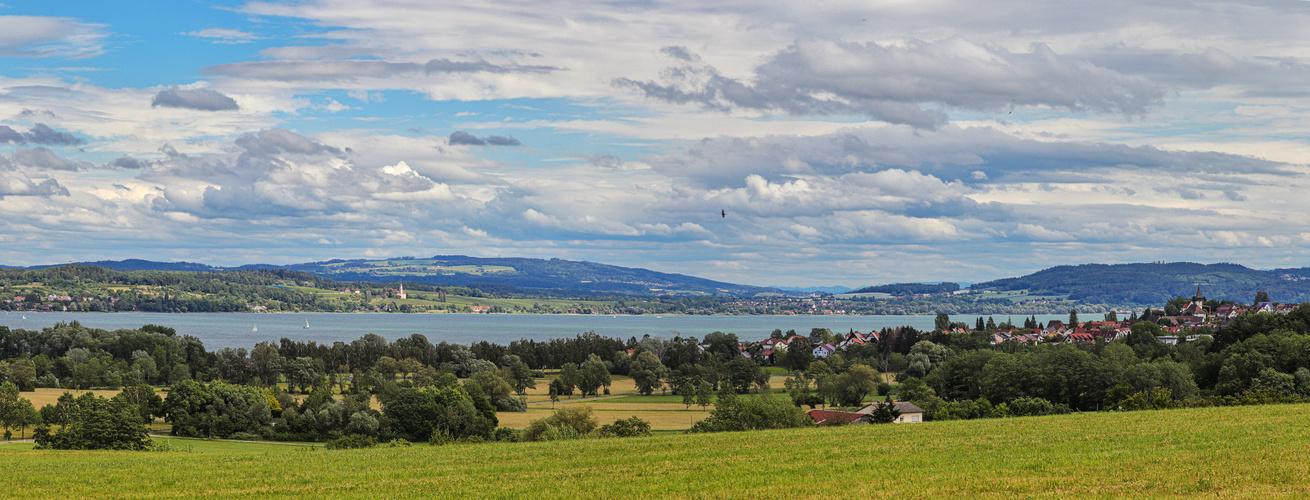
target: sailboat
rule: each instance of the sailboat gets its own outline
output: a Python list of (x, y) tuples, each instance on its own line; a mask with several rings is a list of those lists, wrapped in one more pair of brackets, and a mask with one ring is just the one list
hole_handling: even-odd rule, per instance
[(308, 329), (310, 328), (307, 317), (305, 320), (305, 327), (304, 325), (303, 329)]
[(254, 332), (258, 332), (257, 324), (255, 325), (254, 325), (251, 331)]

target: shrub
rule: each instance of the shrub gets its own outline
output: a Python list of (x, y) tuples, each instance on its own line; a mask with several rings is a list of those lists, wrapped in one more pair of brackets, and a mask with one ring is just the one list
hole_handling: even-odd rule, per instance
[(254, 441), (262, 439), (262, 437), (258, 434), (250, 432), (237, 432), (228, 436), (227, 439), (237, 440)]
[(779, 398), (767, 397), (739, 397), (729, 394), (719, 395), (716, 406), (709, 417), (695, 424), (689, 432), (719, 432), (789, 428), (814, 426), (814, 421), (799, 408), (790, 403)]
[(348, 449), (371, 448), (377, 445), (377, 440), (370, 436), (355, 434), (351, 434), (331, 441), (326, 444), (327, 449)]
[(527, 412), (527, 404), (523, 399), (507, 396), (498, 398), (492, 403), (498, 412)]
[(519, 430), (504, 427), (496, 429), (493, 437), (495, 441), (504, 442), (516, 442), (521, 441), (523, 432)]
[(634, 416), (627, 419), (620, 419), (611, 424), (605, 425), (599, 428), (598, 433), (599, 437), (626, 437), (647, 436), (651, 435), (651, 426), (649, 422)]
[(550, 416), (532, 421), (523, 432), (522, 441), (545, 441), (567, 439), (574, 439), (586, 436), (594, 430), (598, 424), (591, 407), (586, 405), (564, 408), (556, 411)]
[(1055, 413), (1055, 406), (1049, 401), (1043, 398), (1029, 397), (1017, 398), (1009, 403), (1009, 413), (1015, 417), (1049, 415)]

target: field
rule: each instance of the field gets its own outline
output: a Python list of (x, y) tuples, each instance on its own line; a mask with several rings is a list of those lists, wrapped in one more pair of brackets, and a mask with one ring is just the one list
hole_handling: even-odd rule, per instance
[(550, 443), (508, 443), (341, 451), (262, 448), (260, 452), (214, 451), (194, 453), (17, 451), (0, 447), (0, 465), (7, 471), (0, 481), (8, 497), (215, 497), (279, 495), (326, 497), (388, 497), (597, 498), (620, 497), (850, 498), (997, 497), (1188, 497), (1220, 495), (1242, 497), (1304, 497), (1310, 494), (1310, 464), (1303, 456), (1310, 443), (1310, 404), (1123, 413), (1094, 413), (1047, 417), (697, 435), (669, 434), (637, 439), (595, 439)]

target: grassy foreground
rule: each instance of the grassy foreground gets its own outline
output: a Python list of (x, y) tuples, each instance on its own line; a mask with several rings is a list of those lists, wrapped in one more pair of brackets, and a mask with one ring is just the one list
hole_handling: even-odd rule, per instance
[(679, 497), (857, 498), (1114, 496), (1151, 497), (1218, 495), (1249, 497), (1310, 496), (1310, 463), (1303, 456), (1310, 447), (1310, 404), (1066, 416), (703, 435), (667, 435), (641, 439), (397, 448), (345, 451), (290, 449), (284, 451), (176, 453), (0, 451), (0, 487), (7, 497), (215, 497), (283, 495), (322, 497), (532, 497), (536, 498)]

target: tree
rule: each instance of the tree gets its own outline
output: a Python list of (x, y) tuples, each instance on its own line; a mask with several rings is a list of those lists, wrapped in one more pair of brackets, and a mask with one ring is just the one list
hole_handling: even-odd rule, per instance
[(1257, 291), (1256, 295), (1253, 301), (1253, 305), (1264, 302), (1270, 302), (1269, 295), (1264, 291)]
[(976, 319), (975, 330), (976, 331), (983, 331), (985, 328), (984, 319), (980, 316)]
[(878, 375), (874, 369), (866, 365), (858, 364), (852, 366), (847, 372), (838, 376), (836, 383), (840, 390), (838, 405), (851, 407), (861, 405), (865, 397), (877, 391)]
[(710, 405), (712, 404), (713, 393), (712, 384), (702, 379), (697, 385), (696, 390), (696, 404), (701, 407), (703, 411)]
[(654, 390), (662, 386), (662, 379), (666, 376), (667, 369), (654, 354), (649, 351), (641, 351), (630, 364), (629, 373), (635, 384), (639, 393), (646, 395), (652, 394)]
[(600, 388), (603, 386), (608, 387), (611, 383), (611, 378), (608, 369), (602, 360), (595, 354), (593, 353), (588, 355), (587, 360), (583, 362), (580, 368), (580, 382), (577, 386), (583, 390), (584, 395), (599, 395)]
[(521, 395), (526, 394), (527, 389), (536, 389), (536, 383), (530, 367), (520, 360), (503, 369), (502, 377), (513, 386), (516, 393)]
[(1117, 315), (1117, 311), (1110, 311), (1105, 313), (1104, 318), (1105, 321), (1114, 322), (1118, 322)]
[(250, 362), (256, 376), (258, 376), (264, 385), (276, 385), (282, 372), (284, 361), (276, 346), (268, 342), (263, 342), (256, 345), (250, 355)]
[(870, 415), (870, 419), (872, 423), (894, 423), (901, 413), (896, 407), (890, 396), (887, 396), (885, 400), (877, 403)]
[(1076, 308), (1070, 309), (1069, 318), (1069, 324), (1068, 322), (1070, 328), (1076, 328), (1078, 324), (1078, 313)]
[(812, 346), (808, 340), (802, 339), (796, 339), (788, 344), (787, 348), (782, 357), (782, 361), (781, 365), (785, 368), (795, 371), (805, 371), (814, 359)]
[(574, 388), (582, 389), (582, 376), (576, 364), (565, 362), (560, 373), (556, 380), (560, 385), (560, 394), (565, 395), (572, 395)]
[(21, 422), (23, 419), (23, 409), (20, 401), (27, 401), (19, 396), (19, 387), (12, 382), (4, 382), (0, 387), (0, 423), (5, 429), (5, 440), (9, 440), (10, 429), (16, 427), (21, 427)]
[(77, 404), (68, 424), (56, 434), (50, 434), (48, 428), (40, 427), (35, 433), (37, 448), (90, 450), (99, 449), (143, 450), (149, 442), (145, 426), (136, 410), (122, 400), (110, 400), (88, 392), (77, 398)]
[(155, 394), (153, 388), (147, 385), (143, 384), (124, 388), (114, 399), (120, 399), (127, 405), (135, 409), (142, 422), (148, 424), (157, 416), (163, 416), (163, 400), (159, 395)]
[(948, 313), (938, 313), (934, 321), (934, 331), (945, 331), (949, 330), (950, 326), (950, 319)]

